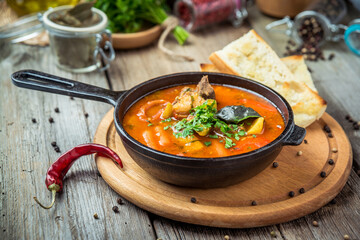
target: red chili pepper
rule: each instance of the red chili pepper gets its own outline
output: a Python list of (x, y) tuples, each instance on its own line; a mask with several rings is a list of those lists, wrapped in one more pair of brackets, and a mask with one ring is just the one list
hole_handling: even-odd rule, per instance
[(48, 169), (45, 182), (48, 190), (52, 192), (52, 202), (48, 207), (44, 206), (34, 196), (34, 200), (42, 207), (48, 209), (52, 207), (55, 202), (55, 196), (57, 192), (61, 192), (63, 188), (63, 179), (70, 168), (76, 160), (82, 156), (97, 153), (101, 156), (109, 157), (114, 161), (119, 164), (120, 167), (123, 168), (123, 165), (121, 160), (117, 154), (109, 148), (98, 144), (89, 143), (85, 144), (79, 145), (68, 151), (59, 157)]

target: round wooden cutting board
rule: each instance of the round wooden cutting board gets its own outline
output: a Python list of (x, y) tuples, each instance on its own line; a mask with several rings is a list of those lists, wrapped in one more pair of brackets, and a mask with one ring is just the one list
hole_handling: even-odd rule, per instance
[[(96, 161), (98, 169), (105, 181), (120, 195), (139, 207), (158, 215), (175, 220), (195, 224), (219, 227), (236, 228), (243, 228), (263, 226), (285, 222), (304, 216), (315, 211), (330, 201), (338, 194), (345, 184), (350, 174), (352, 162), (352, 153), (348, 139), (341, 127), (331, 116), (325, 113), (321, 119), (307, 128), (306, 142), (298, 146), (285, 146), (276, 160), (279, 166), (275, 168), (271, 165), (262, 172), (249, 180), (224, 188), (202, 189), (180, 187), (165, 183), (154, 178), (137, 165), (127, 153), (116, 131), (113, 121), (113, 111), (109, 111), (100, 123), (94, 138), (94, 142), (106, 145), (118, 153), (124, 163), (124, 168), (120, 169), (108, 158), (97, 156)], [(332, 132), (332, 136), (323, 130), (325, 125), (329, 126)], [(289, 195), (292, 190), (295, 196)], [(300, 194), (302, 187), (305, 192)], [(303, 154), (298, 154), (299, 150)]]

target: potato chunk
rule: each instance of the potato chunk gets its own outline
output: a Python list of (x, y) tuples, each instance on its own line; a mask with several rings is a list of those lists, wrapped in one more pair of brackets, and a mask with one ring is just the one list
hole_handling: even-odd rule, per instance
[(167, 104), (161, 116), (162, 119), (166, 119), (172, 116), (173, 107), (171, 103), (167, 103)]
[(253, 122), (247, 132), (247, 134), (261, 134), (263, 130), (264, 124), (264, 118), (262, 117), (260, 117), (253, 121)]
[(209, 132), (211, 129), (212, 128), (206, 127), (201, 126), (203, 127), (203, 130), (199, 132), (197, 131), (195, 132), (201, 136), (206, 136)]

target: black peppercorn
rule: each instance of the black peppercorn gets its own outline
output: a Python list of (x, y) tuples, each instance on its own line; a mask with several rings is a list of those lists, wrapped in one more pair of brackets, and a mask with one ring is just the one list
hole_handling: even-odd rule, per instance
[(195, 197), (192, 197), (191, 200), (192, 203), (196, 203), (197, 201)]
[(306, 144), (309, 142), (305, 139), (304, 142)]
[(304, 192), (305, 194), (305, 189), (304, 188), (300, 188), (299, 191), (299, 193), (303, 194)]
[(326, 172), (322, 171), (320, 174), (321, 177), (324, 178), (326, 177)]
[(332, 133), (328, 133), (328, 137), (331, 138), (333, 138), (333, 134)]
[(328, 162), (329, 165), (333, 165), (334, 164), (334, 160), (333, 159), (329, 159)]
[(54, 147), (58, 144), (54, 141), (50, 143), (52, 144), (51, 145)]
[(122, 199), (120, 197), (119, 199), (118, 197), (117, 202), (119, 205), (123, 205), (124, 203)]
[(34, 118), (32, 118), (32, 123), (37, 123), (36, 119)]
[(58, 107), (57, 107), (53, 110), (57, 113), (59, 113), (60, 112)]
[(112, 210), (116, 213), (119, 213), (119, 208), (117, 206), (113, 206)]
[(48, 119), (50, 123), (54, 123), (54, 119), (51, 117)]
[(327, 125), (325, 125), (323, 129), (324, 129), (325, 132), (330, 133), (331, 131), (330, 127)]
[(252, 201), (251, 205), (254, 206), (258, 205), (257, 204), (257, 202), (256, 201)]
[(275, 168), (277, 168), (279, 166), (278, 162), (273, 162), (272, 166)]
[(291, 197), (294, 197), (295, 195), (294, 191), (290, 191), (288, 195)]
[(70, 99), (73, 100), (74, 100), (74, 97), (70, 96)]
[(86, 113), (84, 115), (87, 119), (89, 115), (90, 114)]
[(59, 153), (60, 151), (60, 149), (57, 145), (55, 148), (54, 146), (54, 150)]

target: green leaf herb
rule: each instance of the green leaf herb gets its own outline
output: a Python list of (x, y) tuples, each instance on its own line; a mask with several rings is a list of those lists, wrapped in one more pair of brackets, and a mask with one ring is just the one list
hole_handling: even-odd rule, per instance
[(170, 116), (169, 118), (162, 120), (161, 122), (165, 123), (166, 122), (170, 122), (172, 120)]
[(218, 135), (214, 135), (216, 134), (212, 135), (208, 135), (209, 138), (218, 139), (219, 138)]
[(166, 130), (170, 128), (172, 126), (170, 125), (166, 126), (162, 129)]
[(206, 146), (210, 146), (211, 144), (210, 140), (209, 142), (204, 142), (204, 143)]
[(152, 126), (153, 125), (149, 120), (145, 120), (149, 123), (148, 126)]
[(235, 105), (231, 106), (227, 106), (219, 110), (219, 111), (216, 115), (218, 118), (228, 123), (236, 123), (236, 124), (244, 120), (249, 118), (256, 117), (256, 118), (261, 117), (256, 111), (249, 107), (246, 107), (242, 105)]
[(237, 144), (233, 143), (232, 139), (228, 138), (225, 138), (225, 148), (230, 148), (236, 145)]
[[(190, 114), (192, 117), (189, 119), (183, 119), (174, 125), (174, 135), (178, 138), (180, 137), (185, 138), (194, 134), (194, 132), (201, 132), (205, 128), (209, 128), (214, 127), (219, 129), (224, 135), (223, 139), (225, 140), (225, 147), (230, 148), (236, 145), (231, 138), (235, 138), (236, 141), (240, 140), (240, 137), (245, 136), (246, 134), (245, 130), (241, 129), (243, 125), (230, 124), (230, 125), (219, 119), (216, 115), (216, 102), (214, 101), (210, 106), (207, 102), (195, 108), (193, 108)], [(219, 136), (215, 134), (213, 135), (208, 135), (209, 138), (217, 139)], [(223, 143), (223, 140), (218, 141)]]
[[(168, 16), (166, 12), (169, 10), (165, 0), (97, 0), (93, 7), (100, 9), (107, 15), (109, 23), (108, 28), (111, 32), (116, 33), (118, 32), (123, 33), (131, 33), (140, 31), (145, 28), (150, 27), (154, 25), (161, 24), (166, 20)], [(188, 31), (177, 25), (173, 31), (173, 35), (180, 45), (183, 45), (189, 36)]]

